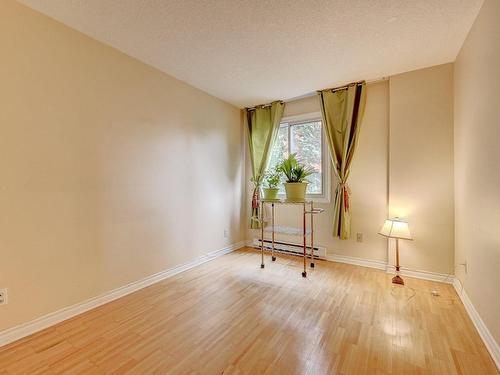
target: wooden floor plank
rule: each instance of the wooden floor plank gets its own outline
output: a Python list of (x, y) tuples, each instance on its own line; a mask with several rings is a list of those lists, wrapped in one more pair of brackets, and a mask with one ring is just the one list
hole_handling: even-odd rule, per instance
[[(279, 255), (277, 262), (267, 261), (266, 269), (260, 269), (260, 254), (253, 249), (242, 249), (95, 309), (0, 349), (0, 374), (211, 374), (474, 374), (498, 374), (494, 364), (455, 292), (450, 285), (408, 278), (404, 287), (391, 284), (391, 276), (382, 271), (338, 263), (318, 261), (316, 267), (309, 270), (307, 279), (301, 277), (301, 258)], [(438, 290), (440, 297), (431, 296), (431, 290)]]

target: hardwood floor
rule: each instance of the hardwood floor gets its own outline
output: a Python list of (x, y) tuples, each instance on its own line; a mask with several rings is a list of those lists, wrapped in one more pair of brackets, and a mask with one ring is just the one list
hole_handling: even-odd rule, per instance
[[(391, 285), (391, 276), (381, 271), (338, 263), (319, 261), (315, 269), (308, 270), (308, 279), (301, 278), (301, 258), (279, 255), (275, 264), (266, 256), (266, 269), (260, 269), (259, 253), (247, 248), (227, 255), (91, 311), (0, 349), (0, 374), (153, 374), (461, 374), (498, 374), (494, 364), (453, 288), (449, 285), (408, 278), (406, 287)], [(440, 297), (433, 297), (429, 292), (434, 289), (439, 291)]]

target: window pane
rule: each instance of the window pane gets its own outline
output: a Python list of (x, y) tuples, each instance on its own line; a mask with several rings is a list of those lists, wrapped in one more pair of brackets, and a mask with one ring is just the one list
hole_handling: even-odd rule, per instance
[(307, 167), (314, 169), (317, 172), (308, 177), (309, 184), (307, 188), (307, 194), (322, 194), (322, 152), (321, 121), (311, 122), (291, 125), (290, 130), (290, 153), (296, 153), (297, 159)]
[[(285, 124), (281, 124), (278, 134), (277, 139), (272, 150), (270, 159), (268, 167), (268, 170), (273, 170), (276, 166), (278, 164), (286, 158), (288, 157), (288, 124), (284, 123)], [(281, 183), (279, 186), (279, 194), (285, 194), (284, 187)]]

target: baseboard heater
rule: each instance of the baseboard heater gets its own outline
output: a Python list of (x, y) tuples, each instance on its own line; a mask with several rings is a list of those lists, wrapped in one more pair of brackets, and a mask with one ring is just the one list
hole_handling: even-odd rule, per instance
[[(275, 251), (293, 255), (303, 256), (303, 245), (294, 243), (287, 242), (275, 241), (274, 246)], [(313, 253), (314, 257), (320, 259), (326, 259), (326, 248), (318, 246), (314, 246)], [(253, 238), (253, 247), (260, 249), (261, 245), (261, 238)], [(271, 250), (272, 244), (271, 240), (264, 239), (264, 250)], [(307, 253), (309, 256), (311, 247), (310, 245), (306, 247)]]

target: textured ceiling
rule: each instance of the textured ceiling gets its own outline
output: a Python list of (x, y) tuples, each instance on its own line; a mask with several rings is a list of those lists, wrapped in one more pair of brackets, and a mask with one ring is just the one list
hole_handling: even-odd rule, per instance
[(179, 79), (237, 106), (247, 106), (279, 99), (288, 99), (300, 96), (315, 90), (362, 79), (372, 79), (438, 64), (450, 62), (454, 60), (478, 12), (483, 0), (257, 0), (20, 0), (25, 4), (69, 26), (118, 49)]

